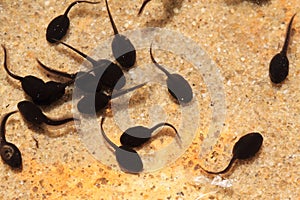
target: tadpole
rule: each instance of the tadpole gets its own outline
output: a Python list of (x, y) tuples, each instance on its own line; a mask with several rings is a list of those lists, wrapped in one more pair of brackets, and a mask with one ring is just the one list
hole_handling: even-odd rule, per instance
[[(69, 19), (68, 14), (72, 7), (78, 3), (82, 3), (97, 4), (101, 2), (80, 1), (74, 1), (74, 2), (70, 4), (63, 15), (60, 15), (54, 18), (49, 24), (46, 31), (46, 38), (48, 42), (52, 43), (56, 43), (56, 41), (57, 40), (61, 40), (66, 34), (70, 24), (70, 20)], [(57, 39), (55, 40), (52, 38)]]
[(47, 117), (38, 106), (33, 103), (25, 100), (18, 103), (17, 106), (22, 116), (26, 121), (39, 126), (43, 124), (44, 123), (48, 125), (57, 126), (76, 120), (78, 119), (73, 118), (69, 118), (57, 120), (54, 120)]
[[(95, 79), (96, 81), (112, 90), (115, 89), (121, 89), (126, 84), (126, 80), (123, 72), (121, 68), (116, 64), (110, 61), (111, 60), (103, 59), (95, 60), (89, 56), (78, 50), (70, 45), (63, 42), (58, 42), (60, 43), (74, 51), (86, 59), (93, 65), (93, 69), (92, 69), (88, 72), (94, 72), (96, 78)], [(86, 80), (84, 76), (82, 76), (83, 80)]]
[(35, 104), (42, 105), (49, 105), (54, 102), (61, 98), (65, 93), (65, 88), (70, 85), (74, 83), (74, 81), (73, 80), (63, 83), (51, 81), (46, 82), (46, 83), (41, 79), (34, 76), (30, 75), (23, 77), (16, 75), (9, 71), (8, 67), (7, 66), (7, 54), (6, 49), (3, 44), (2, 46), (4, 51), (4, 68), (10, 77), (11, 77), (21, 82), (21, 84), (22, 88), (26, 94), (30, 97)]
[(17, 112), (18, 111), (13, 111), (11, 112), (6, 114), (3, 118), (1, 122), (0, 142), (0, 151), (2, 160), (13, 169), (20, 170), (22, 169), (22, 158), (20, 150), (16, 147), (13, 143), (7, 142), (5, 135), (6, 129), (5, 131), (5, 126), (8, 119), (11, 115)]
[(110, 100), (116, 98), (141, 87), (145, 85), (147, 83), (143, 83), (128, 89), (126, 89), (120, 90), (111, 95), (112, 94), (107, 94), (103, 91), (97, 92), (93, 94), (91, 94), (83, 95), (85, 96), (81, 99), (80, 99), (77, 105), (77, 108), (80, 113), (85, 114), (93, 114), (98, 112), (103, 109), (109, 104)]
[(291, 32), (292, 26), (293, 21), (296, 14), (294, 14), (290, 20), (286, 33), (284, 44), (281, 51), (274, 56), (271, 60), (269, 67), (269, 76), (272, 82), (276, 84), (278, 84), (284, 81), (288, 75), (289, 71), (289, 61), (287, 57), (287, 52), (290, 39)]
[(105, 133), (103, 128), (103, 124), (105, 119), (104, 116), (101, 121), (101, 131), (102, 135), (107, 143), (114, 149), (115, 153), (116, 159), (119, 165), (122, 170), (128, 173), (140, 173), (142, 170), (143, 172), (143, 165), (142, 160), (138, 153), (133, 149), (129, 147), (123, 146), (124, 145), (120, 146), (119, 147), (110, 140)]
[(131, 42), (126, 36), (119, 34), (119, 33), (116, 26), (111, 14), (109, 8), (107, 1), (108, 0), (105, 0), (106, 4), (106, 6), (109, 17), (114, 33), (114, 37), (112, 43), (112, 50), (113, 54), (117, 61), (123, 68), (128, 69), (132, 68), (134, 65), (136, 61), (136, 52), (135, 48)]
[(152, 62), (154, 63), (156, 67), (157, 67), (166, 74), (167, 78), (167, 85), (169, 93), (180, 103), (187, 103), (191, 101), (193, 97), (193, 94), (192, 89), (190, 85), (187, 80), (180, 75), (176, 73), (171, 73), (164, 68), (159, 64), (157, 63), (152, 54), (152, 45), (151, 43), (150, 50), (150, 54)]
[(151, 139), (152, 135), (153, 132), (158, 128), (162, 126), (168, 126), (172, 128), (175, 132), (178, 138), (180, 139), (180, 135), (178, 133), (176, 129), (173, 125), (169, 123), (164, 122), (156, 125), (151, 128), (149, 128), (142, 126), (137, 126), (129, 128), (123, 132), (123, 133), (120, 138), (120, 141), (123, 146), (126, 146), (131, 148), (138, 147), (142, 145)]
[(252, 132), (254, 133), (249, 133), (241, 137), (235, 144), (232, 151), (233, 156), (228, 165), (225, 169), (219, 172), (215, 172), (209, 171), (206, 170), (201, 167), (205, 172), (212, 174), (220, 174), (228, 172), (228, 170), (229, 170), (236, 159), (243, 160), (248, 159), (254, 157), (256, 153), (260, 150), (261, 147), (263, 142), (263, 138), (261, 134), (256, 132)]

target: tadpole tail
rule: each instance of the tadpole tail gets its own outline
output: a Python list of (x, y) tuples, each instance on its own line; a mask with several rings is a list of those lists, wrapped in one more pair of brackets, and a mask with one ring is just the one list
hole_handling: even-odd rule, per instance
[(16, 75), (9, 71), (9, 70), (7, 66), (7, 52), (5, 47), (3, 44), (1, 45), (4, 51), (4, 67), (9, 76), (10, 76), (15, 79), (21, 81), (23, 80), (23, 77)]
[(75, 78), (77, 74), (75, 73), (76, 74), (71, 74), (57, 70), (56, 70), (45, 65), (38, 59), (36, 57), (36, 60), (43, 69), (47, 71), (56, 75), (71, 79), (75, 79)]
[(73, 6), (79, 3), (83, 3), (96, 4), (100, 3), (101, 2), (97, 2), (85, 1), (75, 1), (69, 5), (64, 14), (64, 16), (67, 16), (69, 12)]
[(232, 166), (234, 162), (236, 159), (234, 158), (233, 157), (230, 161), (230, 162), (226, 168), (224, 170), (217, 172), (208, 171), (203, 168), (200, 166), (202, 170), (203, 170), (207, 173), (212, 174), (223, 174), (229, 171), (229, 170)]
[(286, 34), (286, 36), (283, 47), (281, 53), (281, 54), (286, 55), (287, 53), (289, 43), (290, 39), (291, 32), (292, 26), (293, 21), (295, 16), (297, 13), (295, 13), (290, 20), (290, 22), (289, 22)]
[(105, 0), (106, 4), (106, 6), (108, 13), (110, 21), (111, 22), (114, 33), (116, 36), (118, 33), (118, 31), (114, 21), (111, 15), (107, 0)]
[(169, 73), (171, 72), (169, 72), (159, 64), (157, 62), (154, 58), (152, 52), (152, 42), (150, 48), (150, 54), (152, 62), (156, 65), (154, 66), (156, 66), (168, 76), (172, 75)]
[(105, 133), (103, 127), (103, 125), (105, 118), (104, 116), (101, 120), (101, 133), (104, 138), (106, 142), (108, 142), (111, 147), (115, 150), (117, 150), (119, 147), (110, 140)]
[(72, 121), (77, 120), (79, 119), (72, 118), (68, 118), (60, 120), (57, 120), (49, 119), (48, 116), (45, 122), (46, 124), (54, 126), (58, 126)]
[(0, 136), (0, 144), (2, 141), (6, 141), (5, 134), (6, 130), (5, 132), (5, 126), (8, 119), (11, 115), (19, 111), (13, 111), (11, 112), (10, 112), (6, 114), (5, 115), (2, 119), (1, 123)]
[(54, 38), (50, 38), (53, 40), (59, 43), (60, 43), (74, 51), (84, 58), (88, 60), (88, 61), (92, 63), (92, 65), (96, 65), (97, 63), (97, 61), (87, 55), (80, 51), (70, 45), (63, 42), (55, 39)]
[(158, 128), (162, 126), (168, 126), (172, 128), (175, 132), (180, 142), (182, 142), (180, 135), (179, 135), (177, 130), (172, 124), (165, 122), (161, 122), (163, 123), (160, 123), (156, 125), (151, 128), (150, 127), (151, 132), (152, 132)]
[(130, 92), (135, 90), (139, 88), (145, 86), (143, 85), (147, 84), (147, 82), (145, 83), (143, 83), (128, 89), (121, 90), (116, 92), (112, 94), (111, 99), (117, 98), (118, 97)]
[(144, 0), (142, 5), (139, 10), (138, 15), (139, 17), (141, 15), (145, 7), (151, 0)]

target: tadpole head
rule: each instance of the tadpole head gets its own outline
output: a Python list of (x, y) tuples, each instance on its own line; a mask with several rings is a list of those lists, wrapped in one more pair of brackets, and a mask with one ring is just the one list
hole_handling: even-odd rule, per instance
[(234, 146), (233, 151), (233, 157), (237, 159), (247, 159), (252, 157), (259, 151), (261, 147), (263, 142), (263, 138), (261, 134), (259, 133), (253, 132), (255, 133), (250, 133), (241, 137)]
[(134, 147), (138, 147), (150, 140), (152, 134), (150, 130), (150, 129), (147, 128), (142, 126), (137, 126), (135, 127), (131, 127), (124, 131), (120, 138), (120, 143), (124, 146), (133, 148)]
[[(70, 22), (68, 17), (64, 15), (60, 15), (53, 19), (49, 24), (46, 31), (46, 38), (48, 42), (53, 43), (57, 43), (57, 41), (61, 40), (66, 34), (68, 30), (70, 23)], [(55, 40), (52, 39), (57, 39)]]
[(22, 169), (22, 158), (20, 150), (13, 144), (8, 142), (7, 142), (2, 145), (1, 146), (0, 151), (2, 160), (12, 168), (15, 169)]
[(20, 112), (23, 118), (27, 121), (36, 125), (40, 125), (45, 122), (46, 118), (42, 111), (38, 106), (33, 103), (29, 101), (24, 100), (24, 101), (19, 102), (17, 105), (18, 109)]
[(42, 101), (48, 98), (49, 97), (49, 93), (47, 92), (46, 85), (44, 81), (34, 76), (28, 75), (30, 76), (25, 76), (21, 82), (22, 87), (25, 93), (32, 98), (33, 101), (37, 102)]
[(289, 71), (289, 61), (285, 54), (277, 53), (272, 59), (269, 66), (269, 76), (272, 82), (276, 84), (280, 83), (284, 81), (288, 75)]
[(86, 74), (82, 75), (77, 75), (75, 83), (75, 86), (84, 92), (89, 93), (95, 93), (96, 91), (100, 91), (102, 89), (102, 85), (101, 82), (99, 82), (98, 78), (97, 78), (91, 74), (84, 73)]
[(113, 54), (117, 61), (123, 68), (128, 69), (129, 69), (134, 66), (134, 65), (136, 61), (136, 52), (135, 48), (129, 39), (123, 35), (117, 34), (114, 38), (112, 42), (112, 48)]
[(62, 83), (58, 83), (54, 81), (50, 81), (46, 83), (47, 94), (48, 92), (49, 96), (49, 97), (42, 102), (36, 104), (41, 105), (49, 105), (54, 102), (61, 98), (65, 93), (65, 88), (66, 86)]
[[(101, 75), (100, 76), (100, 82), (111, 90), (116, 89), (118, 90), (125, 86), (126, 82), (126, 80), (123, 72), (121, 68), (116, 64), (111, 62), (105, 69)], [(97, 78), (97, 74), (95, 72), (96, 76)], [(99, 75), (98, 76), (99, 78)]]
[(83, 98), (78, 101), (77, 106), (78, 111), (83, 114), (94, 114), (96, 113), (95, 106), (95, 101), (92, 99), (94, 99), (92, 94), (88, 94), (83, 97)]
[(167, 85), (169, 93), (180, 103), (187, 103), (191, 101), (193, 97), (193, 94), (191, 86), (189, 84), (181, 75), (177, 74), (171, 74), (171, 75), (167, 80)]
[(105, 108), (108, 104), (110, 99), (108, 96), (101, 92), (98, 92), (94, 94), (86, 94), (79, 102), (78, 101), (77, 108), (80, 113), (87, 114), (94, 114), (99, 111)]
[(141, 158), (136, 151), (128, 147), (122, 146), (120, 146), (120, 147), (116, 149), (115, 153), (117, 161), (122, 170), (126, 172), (136, 174), (136, 173), (140, 173), (143, 169), (143, 164)]

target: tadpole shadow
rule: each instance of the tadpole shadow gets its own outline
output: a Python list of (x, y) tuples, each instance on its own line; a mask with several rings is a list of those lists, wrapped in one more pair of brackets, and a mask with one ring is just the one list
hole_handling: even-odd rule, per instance
[[(72, 128), (73, 127), (68, 127), (64, 128), (63, 126), (70, 126), (67, 124), (71, 123), (70, 124), (73, 122), (70, 122), (64, 125), (61, 125), (57, 127), (53, 127), (49, 129), (50, 125), (45, 125), (45, 124), (38, 126), (35, 125), (31, 123), (24, 120), (24, 122), (28, 128), (30, 130), (35, 133), (42, 135), (44, 135), (50, 138), (56, 138), (61, 137), (65, 135), (69, 134), (69, 133)], [(59, 131), (60, 133), (61, 134), (57, 134), (58, 130), (57, 132), (58, 129), (64, 129), (63, 131)]]
[[(73, 11), (69, 13), (70, 23), (70, 24), (72, 23), (72, 19), (79, 18), (79, 19), (83, 19), (88, 15), (93, 16), (91, 17), (95, 17), (96, 14), (98, 18), (99, 16), (100, 18), (100, 14), (97, 12), (95, 12), (91, 9), (93, 8), (82, 7), (78, 7), (75, 11), (75, 8)], [(96, 3), (95, 5), (97, 5)]]
[[(68, 91), (61, 97), (61, 98), (53, 102), (49, 105), (42, 105), (38, 106), (44, 111), (42, 112), (48, 112), (52, 110), (57, 107), (59, 107), (66, 103), (67, 102), (71, 101), (73, 97), (72, 93)], [(26, 98), (30, 100), (30, 97)]]
[(43, 135), (47, 135), (46, 134), (47, 131), (45, 127), (41, 126), (37, 126), (27, 121), (22, 117), (22, 119), (28, 128), (30, 130), (35, 133)]
[(166, 26), (169, 21), (174, 17), (176, 13), (174, 11), (175, 8), (180, 10), (182, 6), (183, 2), (183, 0), (162, 0), (163, 4), (163, 14), (161, 18), (159, 19), (153, 19), (149, 21), (146, 22), (146, 26), (151, 27), (162, 27)]
[(19, 89), (22, 91), (23, 91), (20, 81), (18, 81), (10, 77), (9, 77), (8, 73), (7, 76), (5, 78), (6, 80), (9, 84), (10, 85), (16, 89), (16, 90)]
[(261, 6), (265, 5), (271, 2), (270, 0), (225, 0), (225, 3), (228, 5), (236, 5), (241, 3), (244, 2), (244, 1), (253, 3), (258, 5)]
[(162, 144), (166, 141), (164, 141), (164, 137), (168, 137), (172, 138), (173, 137), (179, 145), (181, 148), (180, 140), (178, 139), (176, 134), (172, 128), (168, 127), (168, 129), (166, 128), (162, 128), (158, 131), (155, 131), (151, 134), (153, 134), (149, 140), (143, 144), (134, 148), (137, 150), (140, 150), (144, 148), (150, 144), (154, 141), (159, 139), (161, 140), (161, 144)]
[[(84, 62), (86, 59), (83, 58), (76, 53), (69, 49), (63, 48), (62, 45), (53, 44), (53, 46), (58, 46), (60, 47), (56, 48), (57, 51), (61, 53), (66, 55), (67, 56), (71, 58), (80, 64)], [(66, 72), (69, 73), (76, 73), (77, 71), (73, 72)]]

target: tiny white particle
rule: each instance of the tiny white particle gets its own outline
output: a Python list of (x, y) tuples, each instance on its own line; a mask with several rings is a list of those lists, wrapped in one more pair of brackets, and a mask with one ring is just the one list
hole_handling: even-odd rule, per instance
[(220, 176), (216, 176), (212, 181), (211, 183), (212, 185), (216, 185), (224, 188), (227, 188), (232, 186), (232, 180), (223, 180)]

